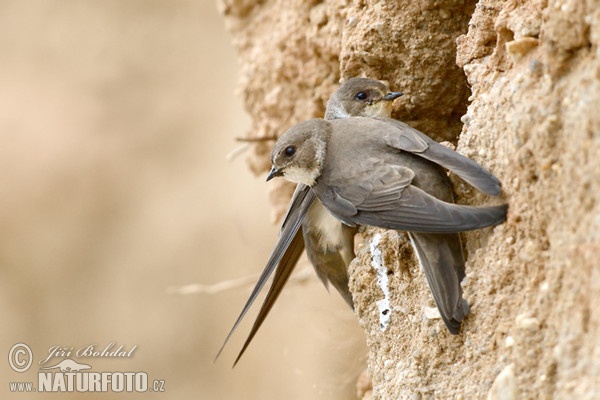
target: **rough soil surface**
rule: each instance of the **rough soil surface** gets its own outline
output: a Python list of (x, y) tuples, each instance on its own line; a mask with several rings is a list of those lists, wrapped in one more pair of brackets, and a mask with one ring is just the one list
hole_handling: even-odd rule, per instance
[[(326, 101), (341, 79), (364, 76), (390, 81), (392, 89), (406, 92), (396, 103), (394, 116), (418, 128), (438, 140), (456, 142), (458, 151), (480, 162), (501, 179), (504, 191), (501, 200), (484, 197), (453, 177), (459, 203), (478, 204), (506, 201), (511, 205), (505, 225), (464, 235), (468, 256), (466, 281), (462, 283), (472, 308), (460, 335), (452, 336), (432, 313), (433, 301), (405, 237), (394, 232), (366, 228), (350, 273), (357, 314), (367, 338), (372, 391), (363, 376), (357, 389), (361, 398), (488, 398), (492, 399), (597, 398), (600, 392), (600, 204), (600, 65), (598, 58), (600, 35), (600, 0), (480, 1), (476, 4), (451, 1), (422, 1), (390, 4), (371, 1), (266, 1), (221, 0), (221, 9), (238, 50), (242, 71), (241, 85), (245, 103), (254, 120), (248, 138), (280, 136), (292, 123), (322, 115)], [(381, 331), (376, 303), (382, 296), (372, 264), (370, 244), (375, 232), (383, 234), (380, 245), (389, 274), (392, 310), (390, 327)], [(268, 170), (271, 139), (253, 145), (248, 164), (256, 174)], [(286, 206), (289, 186), (282, 184), (272, 192), (277, 216)]]

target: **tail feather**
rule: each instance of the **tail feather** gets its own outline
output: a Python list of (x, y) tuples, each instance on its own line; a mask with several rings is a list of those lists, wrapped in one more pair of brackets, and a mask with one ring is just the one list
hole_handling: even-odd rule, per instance
[(452, 334), (459, 334), (460, 326), (462, 321), (469, 311), (469, 304), (462, 296), (461, 282), (465, 276), (465, 265), (461, 242), (458, 234), (428, 234), (409, 232), (411, 243), (426, 277), (427, 282), (444, 323)]

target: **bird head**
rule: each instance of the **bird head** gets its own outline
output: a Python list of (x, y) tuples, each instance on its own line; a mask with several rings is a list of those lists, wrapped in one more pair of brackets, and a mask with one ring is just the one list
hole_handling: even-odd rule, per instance
[(366, 78), (352, 78), (342, 84), (338, 90), (333, 94), (328, 103), (325, 114), (325, 119), (333, 119), (344, 118), (352, 116), (373, 117), (391, 117), (392, 105), (393, 100), (403, 95), (403, 92), (391, 92), (386, 84), (380, 81)]
[(296, 125), (291, 128), (282, 135), (275, 144), (271, 153), (271, 158), (272, 168), (267, 177), (267, 181), (278, 176), (282, 176), (293, 182), (305, 184), (309, 186), (314, 185), (322, 170), (327, 148), (327, 141), (332, 128), (328, 122), (322, 119), (312, 119)]

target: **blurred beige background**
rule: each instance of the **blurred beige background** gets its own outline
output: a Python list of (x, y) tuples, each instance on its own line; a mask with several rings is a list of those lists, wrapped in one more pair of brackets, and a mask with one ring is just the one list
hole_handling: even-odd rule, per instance
[[(235, 55), (213, 1), (156, 0), (62, 1), (0, 0), (0, 308), (1, 328), (0, 398), (41, 399), (52, 395), (40, 393), (9, 393), (8, 382), (37, 381), (38, 363), (53, 345), (77, 349), (95, 343), (100, 350), (112, 342), (127, 349), (138, 346), (130, 359), (72, 358), (91, 365), (94, 371), (145, 371), (151, 379), (164, 379), (165, 393), (68, 393), (59, 396), (66, 399), (149, 398), (196, 399), (353, 399), (355, 379), (365, 366), (364, 340), (355, 318), (336, 293), (328, 294), (313, 275), (290, 284), (237, 368), (230, 369), (255, 314), (250, 314), (216, 364), (212, 360), (244, 303), (273, 246), (277, 227), (270, 223), (264, 178), (251, 176), (241, 156), (229, 163), (224, 157), (238, 145), (233, 138), (243, 135), (250, 123), (235, 93), (237, 74)], [(26, 342), (34, 352), (33, 368), (21, 375), (9, 368), (6, 356), (13, 343)], [(169, 288), (195, 284), (211, 285), (250, 277), (252, 283), (214, 293), (173, 294)], [(308, 268), (305, 260), (298, 270)]]

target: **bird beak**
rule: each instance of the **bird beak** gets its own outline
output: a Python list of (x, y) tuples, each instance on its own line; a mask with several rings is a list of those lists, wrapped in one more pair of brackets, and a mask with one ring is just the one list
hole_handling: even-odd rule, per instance
[(382, 99), (382, 100), (389, 101), (391, 101), (403, 95), (403, 92), (388, 92)]
[(282, 176), (283, 176), (283, 171), (281, 170), (279, 170), (274, 167), (272, 167), (267, 177), (266, 181), (268, 181), (275, 177)]

